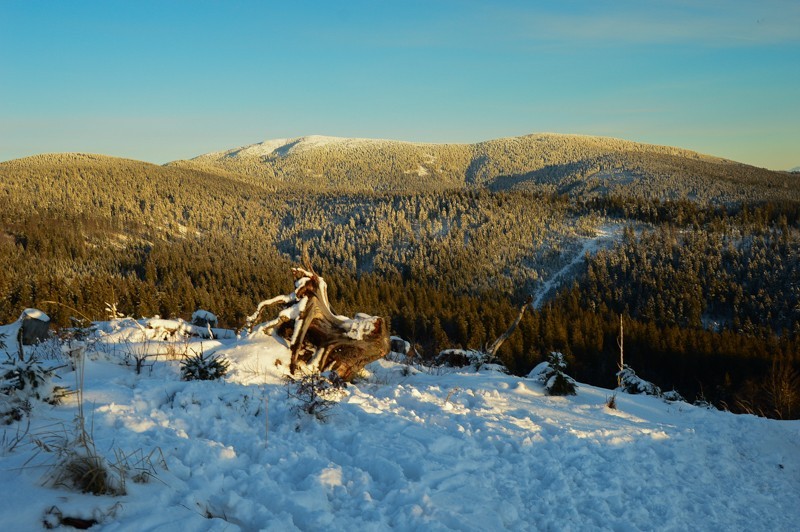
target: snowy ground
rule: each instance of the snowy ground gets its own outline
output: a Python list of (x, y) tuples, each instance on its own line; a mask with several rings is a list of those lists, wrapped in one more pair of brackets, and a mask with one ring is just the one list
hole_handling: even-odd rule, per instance
[[(64, 516), (98, 519), (101, 530), (389, 530), (745, 530), (795, 530), (800, 516), (800, 422), (782, 422), (718, 412), (648, 397), (619, 394), (617, 411), (604, 406), (610, 391), (580, 384), (577, 397), (549, 398), (535, 380), (490, 373), (408, 372), (404, 366), (386, 361), (374, 363), (366, 379), (349, 387), (326, 424), (293, 410), (282, 379), (288, 352), (271, 338), (203, 342), (203, 349), (225, 355), (231, 362), (230, 374), (222, 381), (180, 381), (177, 361), (160, 361), (139, 376), (120, 362), (142, 331), (121, 328), (97, 344), (85, 363), (85, 407), (98, 451), (113, 463), (115, 456), (150, 457), (138, 465), (154, 474), (145, 484), (126, 479), (127, 495), (115, 497), (89, 495), (43, 486), (52, 459), (30, 441), (72, 428), (77, 407), (74, 399), (58, 406), (36, 405), (28, 437), (14, 449), (0, 448), (0, 521), (4, 530), (37, 530), (54, 506)], [(22, 423), (4, 427), (7, 445)], [(153, 341), (135, 348), (156, 351), (164, 346)], [(75, 375), (62, 370), (64, 384), (72, 383)]]

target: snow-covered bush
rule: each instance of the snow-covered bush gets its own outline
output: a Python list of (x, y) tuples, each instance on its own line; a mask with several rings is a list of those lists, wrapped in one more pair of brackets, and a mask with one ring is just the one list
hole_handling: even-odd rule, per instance
[(685, 402), (685, 398), (681, 394), (675, 390), (671, 390), (663, 393), (662, 396), (663, 399), (668, 402)]
[(20, 421), (25, 415), (30, 413), (32, 406), (29, 401), (19, 401), (17, 398), (8, 396), (4, 394), (0, 394), (0, 424), (9, 425), (16, 421)]
[[(695, 400), (692, 404), (698, 407), (711, 410), (716, 408), (711, 402), (707, 400), (702, 390), (701, 390)], [(727, 410), (727, 407), (723, 409)]]
[(658, 386), (637, 376), (634, 370), (626, 364), (621, 371), (617, 373), (620, 380), (620, 385), (618, 389), (630, 394), (643, 394), (661, 397), (662, 393)]
[(227, 372), (230, 364), (228, 360), (220, 356), (212, 354), (205, 354), (202, 352), (195, 354), (186, 357), (181, 363), (181, 375), (183, 380), (214, 380), (223, 377)]
[(338, 404), (338, 400), (344, 395), (347, 384), (335, 371), (323, 372), (325, 373), (314, 372), (305, 374), (298, 378), (287, 376), (287, 395), (296, 401), (295, 409), (314, 416), (321, 421), (327, 420), (333, 407)]
[(57, 404), (65, 394), (65, 389), (54, 384), (55, 368), (47, 368), (33, 354), (21, 360), (17, 355), (6, 354), (7, 359), (0, 364), (0, 420), (5, 424), (20, 420), (26, 412), (30, 412), (32, 401), (40, 401)]
[(576, 395), (576, 390), (577, 386), (575, 380), (566, 374), (566, 361), (563, 354), (559, 352), (551, 352), (547, 360), (539, 364), (530, 372), (529, 377), (538, 379), (545, 384), (545, 389), (549, 395), (559, 396), (570, 395)]
[(218, 321), (217, 316), (210, 312), (202, 309), (198, 309), (192, 314), (191, 323), (193, 325), (201, 327), (217, 327)]
[(56, 404), (63, 396), (64, 388), (54, 384), (55, 368), (47, 368), (33, 354), (21, 360), (18, 356), (7, 355), (7, 359), (0, 364), (0, 393), (9, 396), (14, 396), (21, 400), (33, 399)]
[(624, 365), (622, 370), (617, 373), (621, 385), (616, 389), (629, 394), (640, 394), (649, 395), (662, 398), (665, 401), (670, 402), (685, 401), (682, 395), (678, 392), (674, 390), (664, 392), (656, 385), (636, 375), (635, 371), (629, 365)]

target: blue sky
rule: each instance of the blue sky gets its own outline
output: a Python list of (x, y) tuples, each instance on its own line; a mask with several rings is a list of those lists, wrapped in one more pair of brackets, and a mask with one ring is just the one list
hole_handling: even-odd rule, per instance
[(468, 142), (539, 132), (579, 133), (678, 146), (774, 169), (800, 166), (800, 4), (797, 0), (603, 1), (516, 2), (512, 1), (292, 2), (210, 2), (148, 1), (56, 2), (0, 0), (0, 161), (45, 152), (76, 151), (101, 153), (161, 163), (269, 139), (315, 134), (438, 142)]

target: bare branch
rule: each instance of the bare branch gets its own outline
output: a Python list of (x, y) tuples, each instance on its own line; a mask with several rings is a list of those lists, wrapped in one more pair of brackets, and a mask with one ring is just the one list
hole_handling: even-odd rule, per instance
[(504, 342), (508, 339), (518, 326), (526, 310), (531, 304), (533, 300), (531, 296), (529, 296), (521, 307), (516, 318), (509, 328), (488, 347), (486, 351), (490, 357), (496, 357), (497, 353)]

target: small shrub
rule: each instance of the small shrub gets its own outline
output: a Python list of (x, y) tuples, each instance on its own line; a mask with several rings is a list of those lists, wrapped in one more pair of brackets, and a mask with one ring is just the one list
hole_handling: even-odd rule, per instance
[[(716, 408), (709, 400), (707, 400), (702, 389), (701, 390), (692, 404), (695, 406), (711, 410)], [(737, 401), (737, 404), (743, 412), (751, 414), (756, 415), (755, 411), (750, 404), (745, 401)], [(726, 404), (724, 410), (728, 410), (727, 406)], [(762, 417), (765, 417), (762, 412)]]
[(185, 357), (181, 364), (181, 375), (183, 380), (215, 380), (221, 378), (227, 373), (230, 364), (229, 361), (220, 356), (212, 354), (206, 354), (202, 352)]
[(145, 331), (142, 341), (136, 343), (126, 338), (119, 341), (124, 345), (123, 350), (126, 365), (134, 364), (136, 375), (140, 375), (144, 367), (149, 367), (151, 372), (156, 359), (160, 355), (157, 353), (151, 353), (151, 340)]
[(21, 399), (34, 399), (55, 404), (63, 397), (63, 388), (53, 384), (56, 368), (45, 368), (39, 360), (34, 355), (30, 355), (26, 358), (20, 359), (15, 356), (7, 355), (7, 360), (0, 365), (0, 392), (6, 395), (15, 395)]
[(337, 404), (339, 399), (344, 395), (347, 384), (334, 370), (323, 373), (316, 372), (305, 374), (298, 378), (287, 376), (287, 395), (296, 401), (295, 409), (316, 417), (320, 421), (326, 421), (330, 415), (330, 410)]
[(42, 361), (52, 361), (58, 363), (69, 363), (69, 358), (62, 348), (62, 341), (57, 335), (51, 335), (45, 340), (40, 342), (34, 346), (32, 346), (32, 352), (33, 356)]
[(188, 336), (182, 336), (178, 339), (167, 343), (165, 353), (165, 358), (168, 360), (182, 360), (188, 356), (189, 350)]
[(54, 484), (76, 489), (84, 493), (91, 493), (95, 495), (112, 494), (118, 494), (118, 489), (112, 481), (110, 473), (104, 459), (97, 455), (86, 455), (75, 453), (62, 463), (62, 475), (54, 480)]
[(685, 398), (681, 394), (675, 390), (671, 390), (663, 393), (662, 396), (663, 400), (669, 402), (685, 402)]
[(556, 396), (576, 395), (576, 382), (569, 376), (565, 373), (566, 369), (566, 362), (562, 353), (558, 352), (551, 352), (547, 360), (536, 366), (529, 376), (538, 379), (545, 384), (545, 389), (549, 395)]

